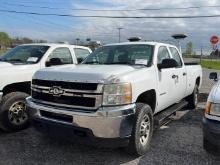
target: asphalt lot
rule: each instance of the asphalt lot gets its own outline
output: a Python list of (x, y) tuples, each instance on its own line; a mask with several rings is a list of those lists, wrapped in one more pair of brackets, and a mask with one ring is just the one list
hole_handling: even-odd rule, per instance
[[(129, 155), (120, 149), (102, 149), (84, 145), (65, 142), (66, 141), (58, 141), (41, 135), (32, 128), (16, 133), (8, 134), (0, 132), (0, 164), (9, 165), (14, 164), (18, 165), (25, 164), (69, 164), (124, 164), (177, 164), (187, 164), (185, 165), (196, 164), (200, 165), (207, 164), (214, 165), (220, 164), (220, 155), (210, 155), (203, 150), (202, 143), (202, 125), (201, 123), (203, 111), (201, 108), (204, 106), (201, 102), (199, 107), (202, 107), (195, 110), (179, 112), (178, 115), (183, 117), (176, 117), (173, 121), (157, 130), (154, 133), (151, 147), (148, 153), (141, 157), (134, 157)], [(204, 78), (201, 91), (202, 95), (201, 101), (204, 102), (210, 89), (213, 84), (213, 82), (207, 79), (208, 75), (211, 70), (204, 70)]]

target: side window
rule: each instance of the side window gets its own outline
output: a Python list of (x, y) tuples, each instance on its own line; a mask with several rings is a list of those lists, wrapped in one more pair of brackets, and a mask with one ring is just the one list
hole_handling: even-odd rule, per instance
[(169, 48), (172, 55), (173, 59), (175, 59), (178, 64), (179, 68), (180, 67), (182, 66), (182, 61), (180, 57), (180, 55), (177, 50), (176, 48), (172, 47)]
[(72, 56), (70, 52), (69, 48), (61, 47), (63, 48), (57, 48), (54, 50), (53, 51), (49, 56), (47, 60), (47, 62), (52, 60), (51, 59), (54, 61), (56, 61), (57, 65), (69, 64), (73, 64)]
[(161, 46), (158, 50), (157, 60), (157, 64), (161, 64), (164, 59), (169, 59), (170, 57), (169, 53), (166, 47), (165, 46)]
[(90, 53), (87, 49), (77, 48), (74, 49), (75, 53), (78, 63), (82, 62)]

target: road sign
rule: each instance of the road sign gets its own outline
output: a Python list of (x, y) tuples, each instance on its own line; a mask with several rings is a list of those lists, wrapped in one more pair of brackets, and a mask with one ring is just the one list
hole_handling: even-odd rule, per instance
[(210, 40), (210, 41), (212, 45), (216, 45), (219, 41), (219, 40), (218, 36), (212, 36)]

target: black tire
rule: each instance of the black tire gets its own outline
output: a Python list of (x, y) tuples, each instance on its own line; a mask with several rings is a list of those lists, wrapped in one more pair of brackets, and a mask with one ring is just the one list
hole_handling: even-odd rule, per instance
[(218, 147), (209, 141), (205, 138), (203, 138), (203, 147), (207, 152), (211, 153), (215, 153), (218, 149)]
[(186, 100), (188, 101), (188, 105), (187, 108), (191, 109), (195, 109), (197, 107), (199, 94), (198, 85), (196, 84), (195, 86), (192, 94), (188, 96)]
[[(27, 116), (25, 102), (25, 98), (29, 96), (28, 94), (21, 92), (12, 92), (8, 94), (7, 93), (4, 97), (3, 95), (2, 101), (0, 105), (0, 128), (5, 131), (8, 132), (13, 132), (21, 130), (27, 128), (29, 125), (28, 117)], [(18, 118), (20, 117), (21, 119)], [(24, 115), (23, 113), (24, 111)]]
[[(126, 149), (126, 151), (130, 154), (138, 156), (144, 155), (146, 153), (150, 146), (150, 142), (153, 134), (153, 113), (151, 108), (149, 105), (141, 103), (137, 103), (136, 106), (136, 110), (135, 119), (131, 136), (129, 143)], [(144, 144), (141, 143), (141, 137), (144, 137), (142, 136), (141, 135), (141, 126), (145, 116), (148, 116), (150, 126), (148, 129), (148, 136), (146, 143)]]

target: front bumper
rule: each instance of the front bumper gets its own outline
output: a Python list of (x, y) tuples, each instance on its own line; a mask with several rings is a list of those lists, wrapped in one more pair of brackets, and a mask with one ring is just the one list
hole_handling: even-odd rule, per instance
[(215, 145), (220, 146), (220, 122), (218, 121), (209, 119), (205, 117), (203, 117), (203, 132), (204, 138), (208, 140), (210, 142)]
[(0, 92), (0, 103), (1, 103), (3, 95), (3, 92)]
[(63, 127), (67, 127), (71, 129), (67, 129), (73, 132), (78, 129), (83, 130), (87, 134), (96, 138), (107, 138), (111, 139), (118, 138), (125, 138), (130, 137), (132, 131), (135, 111), (135, 104), (127, 105), (126, 106), (112, 107), (99, 108), (96, 112), (82, 112), (82, 110), (73, 109), (69, 109), (54, 107), (34, 102), (31, 97), (26, 99), (27, 103), (27, 107), (29, 112), (30, 118), (34, 121), (39, 122), (43, 125), (50, 125), (49, 128), (54, 124), (55, 130), (57, 124)]

